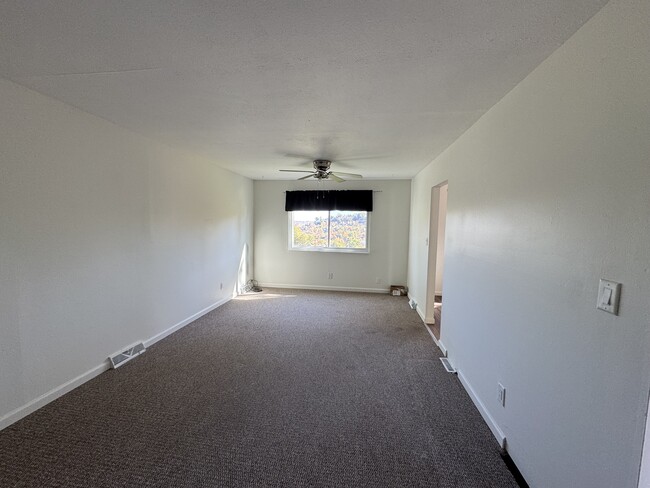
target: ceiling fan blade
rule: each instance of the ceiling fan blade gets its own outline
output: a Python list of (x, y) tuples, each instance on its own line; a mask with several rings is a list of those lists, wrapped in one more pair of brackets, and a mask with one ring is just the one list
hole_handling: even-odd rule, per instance
[(295, 158), (307, 160), (310, 162), (313, 161), (314, 158), (308, 155), (299, 154), (291, 153), (286, 153), (282, 156), (290, 158)]
[(334, 161), (339, 162), (352, 161), (361, 160), (382, 159), (389, 157), (388, 155), (382, 154), (384, 155), (381, 154), (377, 155), (371, 155), (355, 157), (347, 158), (338, 158), (334, 159)]
[(313, 174), (313, 171), (299, 170), (291, 170), (281, 169), (278, 171), (285, 172), (294, 172), (305, 173), (309, 173)]
[(315, 174), (311, 174), (303, 177), (301, 177), (296, 180), (300, 181), (298, 180), (303, 180), (313, 177), (315, 177)]
[(334, 173), (337, 175), (355, 178), (363, 178), (363, 176), (359, 174), (357, 174), (347, 173), (343, 172), (336, 171), (332, 173)]
[(335, 174), (331, 172), (327, 176), (333, 179), (337, 182), (343, 182), (346, 181), (342, 178), (341, 178)]

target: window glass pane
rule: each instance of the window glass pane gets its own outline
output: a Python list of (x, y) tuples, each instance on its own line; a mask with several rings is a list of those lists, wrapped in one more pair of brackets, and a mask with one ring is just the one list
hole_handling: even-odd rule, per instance
[(367, 238), (367, 212), (363, 211), (338, 211), (332, 210), (330, 213), (330, 247), (334, 248), (357, 249), (365, 249)]
[(329, 228), (328, 221), (328, 211), (294, 211), (292, 214), (292, 247), (298, 248), (311, 247), (328, 247), (328, 232)]

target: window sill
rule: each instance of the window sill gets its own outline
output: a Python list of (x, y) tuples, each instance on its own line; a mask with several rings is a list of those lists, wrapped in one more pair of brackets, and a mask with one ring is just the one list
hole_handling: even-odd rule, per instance
[(335, 248), (289, 248), (289, 251), (308, 252), (318, 252), (333, 253), (356, 254), (369, 254), (369, 249), (357, 249)]

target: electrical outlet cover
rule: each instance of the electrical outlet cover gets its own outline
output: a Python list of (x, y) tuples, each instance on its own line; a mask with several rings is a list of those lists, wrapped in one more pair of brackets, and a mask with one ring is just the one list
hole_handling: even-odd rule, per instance
[(504, 407), (505, 407), (506, 395), (506, 390), (504, 386), (500, 383), (498, 383), (498, 400), (500, 404)]

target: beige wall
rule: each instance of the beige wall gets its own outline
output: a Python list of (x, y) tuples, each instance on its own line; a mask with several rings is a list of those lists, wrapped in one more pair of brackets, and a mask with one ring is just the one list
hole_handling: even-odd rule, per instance
[[(424, 304), (430, 187), (449, 180), (442, 339), (450, 358), (495, 431), (505, 434), (509, 451), (531, 487), (637, 487), (650, 379), (650, 245), (650, 2), (639, 0), (612, 1), (413, 180), (408, 282), (414, 299)], [(620, 315), (616, 317), (594, 308), (600, 277), (623, 283)], [(497, 403), (497, 381), (508, 389), (505, 409)]]
[[(364, 180), (344, 183), (283, 181), (255, 181), (255, 278), (262, 283), (289, 286), (376, 291), (386, 291), (391, 284), (404, 285), (406, 281), (410, 192), (410, 182), (406, 180)], [(317, 189), (366, 189), (379, 190), (374, 195), (374, 208), (369, 221), (369, 254), (356, 254), (321, 252), (290, 251), (288, 240), (288, 215), (284, 208), (286, 190)], [(328, 279), (328, 272), (334, 273), (334, 279)]]
[(156, 143), (66, 105), (0, 79), (0, 303), (0, 428), (28, 412), (24, 406), (79, 376), (77, 383), (102, 364), (107, 356), (136, 341), (149, 339), (208, 307), (230, 298), (234, 289), (242, 253), (252, 245), (252, 181), (219, 168), (205, 160)]

